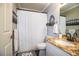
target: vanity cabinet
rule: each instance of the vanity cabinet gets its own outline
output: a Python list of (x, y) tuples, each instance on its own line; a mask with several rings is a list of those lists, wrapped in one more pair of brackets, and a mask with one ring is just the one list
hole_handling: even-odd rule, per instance
[(54, 45), (47, 42), (46, 52), (46, 56), (71, 56), (63, 50), (55, 46)]

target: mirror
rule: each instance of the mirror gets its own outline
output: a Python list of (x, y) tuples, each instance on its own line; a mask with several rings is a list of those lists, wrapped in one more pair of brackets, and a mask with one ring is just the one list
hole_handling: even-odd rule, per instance
[(52, 15), (51, 14), (49, 21), (50, 22), (45, 25), (49, 26), (53, 26), (55, 23), (55, 17)]

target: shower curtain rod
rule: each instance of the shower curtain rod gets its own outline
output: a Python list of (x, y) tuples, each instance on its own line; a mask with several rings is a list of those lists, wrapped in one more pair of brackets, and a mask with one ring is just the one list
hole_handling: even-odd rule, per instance
[(32, 9), (22, 8), (15, 8), (18, 10), (28, 11), (32, 12), (43, 13), (47, 14), (48, 13), (38, 11), (33, 9), (32, 11)]

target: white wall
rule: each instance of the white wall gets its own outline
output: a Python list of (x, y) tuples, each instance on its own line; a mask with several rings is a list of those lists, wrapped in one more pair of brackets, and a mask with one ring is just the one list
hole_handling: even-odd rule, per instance
[(59, 25), (59, 32), (64, 35), (66, 31), (66, 17), (60, 16)]
[[(47, 18), (49, 22), (49, 19), (51, 15), (54, 15), (55, 16), (55, 20), (58, 22), (57, 24), (58, 26), (57, 27), (59, 27), (60, 7), (59, 6), (61, 5), (59, 3), (51, 3), (47, 9), (47, 16), (48, 18)], [(53, 35), (53, 26), (50, 29), (48, 29), (48, 33), (49, 35)], [(59, 31), (59, 29), (57, 31)], [(49, 30), (51, 30), (49, 31)], [(50, 32), (50, 31), (52, 31)]]
[[(79, 19), (79, 6), (75, 8), (68, 11), (62, 14), (66, 17), (66, 20)], [(65, 27), (68, 29), (66, 30), (71, 29), (79, 29), (79, 25), (74, 25), (76, 26), (69, 26)]]

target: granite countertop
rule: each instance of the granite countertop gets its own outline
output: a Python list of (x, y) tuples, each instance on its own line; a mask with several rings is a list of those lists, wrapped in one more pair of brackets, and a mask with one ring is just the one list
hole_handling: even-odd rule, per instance
[[(48, 37), (48, 42), (56, 46), (69, 54), (73, 56), (79, 56), (79, 42), (75, 42), (74, 44), (74, 42), (70, 42), (65, 40), (53, 39), (54, 38), (49, 39)], [(76, 44), (75, 45), (75, 43), (76, 43)]]

